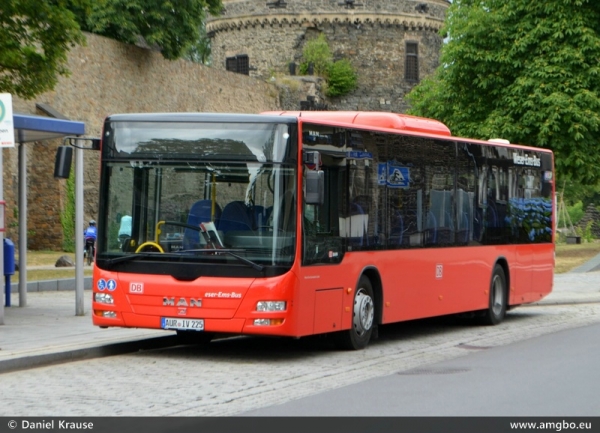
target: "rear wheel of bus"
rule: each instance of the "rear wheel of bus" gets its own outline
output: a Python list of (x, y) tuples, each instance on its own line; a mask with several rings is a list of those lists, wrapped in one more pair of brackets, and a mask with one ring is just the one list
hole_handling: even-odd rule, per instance
[(485, 325), (497, 325), (504, 319), (507, 308), (507, 286), (505, 273), (503, 267), (496, 263), (491, 279), (489, 293), (489, 305), (488, 309), (484, 311), (484, 315), (481, 318), (481, 323)]
[(360, 279), (354, 295), (352, 324), (350, 329), (336, 334), (338, 347), (345, 350), (359, 350), (366, 347), (372, 335), (375, 324), (375, 307), (373, 290), (371, 282), (366, 276), (362, 276)]

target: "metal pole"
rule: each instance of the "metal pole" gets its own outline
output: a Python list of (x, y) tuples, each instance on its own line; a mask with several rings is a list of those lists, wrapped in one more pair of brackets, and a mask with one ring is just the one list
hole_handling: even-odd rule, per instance
[(27, 258), (27, 173), (27, 159), (25, 143), (21, 140), (19, 148), (19, 183), (18, 187), (19, 195), (19, 258), (18, 262), (19, 266), (19, 307), (27, 307), (27, 270), (26, 266)]
[(85, 314), (84, 309), (84, 258), (83, 256), (84, 244), (83, 231), (84, 233), (83, 220), (84, 216), (83, 208), (84, 204), (83, 195), (83, 184), (84, 180), (83, 175), (83, 140), (77, 139), (75, 149), (75, 250), (76, 276), (75, 280), (76, 286), (76, 316), (82, 316)]

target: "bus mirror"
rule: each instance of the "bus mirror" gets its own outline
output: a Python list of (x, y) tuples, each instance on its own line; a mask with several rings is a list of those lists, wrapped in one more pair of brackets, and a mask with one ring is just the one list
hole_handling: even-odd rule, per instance
[(91, 149), (94, 150), (100, 150), (101, 148), (101, 139), (99, 138), (95, 138), (91, 139)]
[(321, 170), (315, 171), (311, 170), (306, 172), (305, 187), (305, 203), (313, 205), (320, 205), (324, 203), (324, 172)]
[(73, 149), (71, 146), (59, 146), (56, 153), (54, 173), (54, 179), (67, 179), (69, 178), (72, 159)]
[(320, 161), (320, 153), (317, 151), (304, 151), (303, 154), (303, 163), (307, 165), (313, 169), (319, 169)]

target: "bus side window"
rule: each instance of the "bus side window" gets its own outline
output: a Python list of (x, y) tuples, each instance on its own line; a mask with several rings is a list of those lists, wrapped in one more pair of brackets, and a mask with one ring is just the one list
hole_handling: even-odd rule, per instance
[(339, 263), (343, 256), (343, 244), (340, 236), (339, 221), (339, 194), (338, 190), (340, 171), (334, 168), (324, 167), (325, 183), (325, 199), (323, 205), (308, 204), (304, 203), (302, 211), (303, 215), (302, 221), (303, 233), (303, 265), (322, 263)]

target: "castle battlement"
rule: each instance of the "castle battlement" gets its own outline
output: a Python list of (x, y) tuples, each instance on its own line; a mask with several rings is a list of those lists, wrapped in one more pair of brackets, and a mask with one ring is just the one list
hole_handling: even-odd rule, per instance
[(349, 59), (358, 73), (358, 88), (351, 94), (331, 102), (334, 109), (405, 111), (404, 95), (424, 77), (432, 73), (439, 64), (439, 54), (443, 39), (440, 34), (449, 0), (354, 0), (352, 8), (346, 6), (344, 0), (285, 0), (281, 3), (274, 0), (224, 0), (224, 13), (218, 17), (211, 17), (207, 23), (207, 31), (211, 39), (213, 68), (227, 70), (227, 59), (243, 57), (245, 64), (244, 73), (266, 80), (275, 75), (289, 73), (289, 63), (301, 63), (305, 42), (323, 33), (327, 38), (334, 60)]

